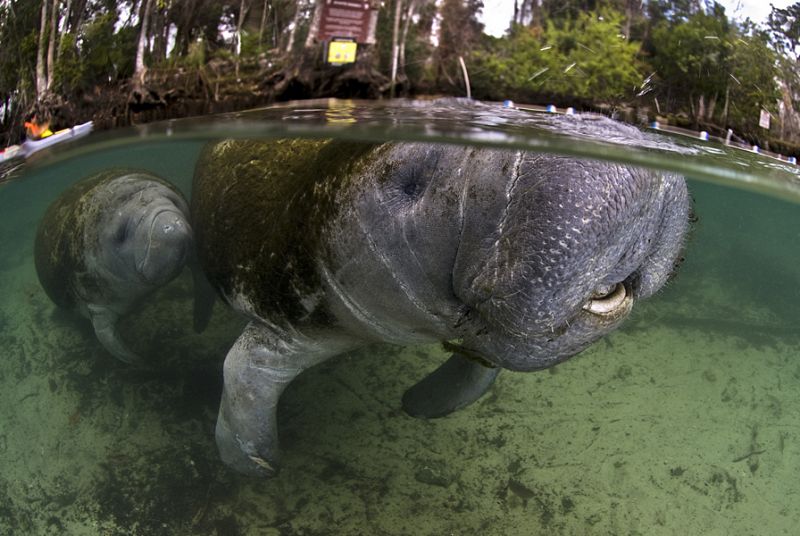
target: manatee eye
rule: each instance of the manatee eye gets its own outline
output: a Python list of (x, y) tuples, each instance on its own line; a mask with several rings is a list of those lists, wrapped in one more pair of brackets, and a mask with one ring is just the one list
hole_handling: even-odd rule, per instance
[(391, 166), (387, 166), (386, 186), (389, 199), (389, 203), (397, 203), (404, 206), (417, 201), (424, 195), (437, 173), (437, 168), (440, 154), (435, 151), (421, 151), (412, 158), (401, 161), (393, 162)]
[(415, 200), (424, 192), (425, 186), (425, 177), (424, 170), (417, 165), (413, 165), (405, 170), (398, 179), (399, 185), (399, 189), (405, 197)]
[(121, 244), (127, 240), (130, 235), (132, 231), (132, 221), (129, 217), (120, 222), (115, 230), (113, 237), (116, 244)]
[(415, 182), (408, 182), (404, 185), (403, 189), (403, 193), (411, 197), (416, 197), (416, 195), (419, 190), (419, 184)]

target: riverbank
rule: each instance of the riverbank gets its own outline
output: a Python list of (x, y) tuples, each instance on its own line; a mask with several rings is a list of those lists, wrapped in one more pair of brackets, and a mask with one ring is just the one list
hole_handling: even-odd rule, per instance
[(390, 85), (387, 77), (374, 69), (370, 51), (365, 51), (355, 64), (347, 66), (328, 66), (321, 61), (321, 51), (313, 49), (299, 56), (287, 58), (274, 58), (265, 54), (238, 62), (233, 59), (214, 59), (202, 65), (151, 68), (138, 80), (129, 79), (94, 87), (89, 91), (76, 90), (69, 96), (54, 94), (45, 95), (37, 105), (20, 107), (0, 124), (0, 147), (17, 144), (25, 140), (24, 117), (35, 108), (41, 116), (52, 116), (51, 129), (56, 130), (91, 121), (98, 131), (164, 120), (238, 111), (264, 106), (274, 102), (325, 97), (375, 99), (389, 96)]

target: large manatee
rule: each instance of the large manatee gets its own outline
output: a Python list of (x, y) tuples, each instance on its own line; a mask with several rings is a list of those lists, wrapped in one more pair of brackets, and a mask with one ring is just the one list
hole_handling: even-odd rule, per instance
[(51, 300), (60, 307), (77, 310), (91, 320), (98, 339), (111, 354), (127, 363), (140, 360), (120, 339), (117, 329), (118, 320), (143, 298), (178, 275), (193, 252), (193, 234), (187, 220), (188, 206), (180, 193), (165, 181), (147, 172), (118, 169), (102, 172), (76, 183), (57, 198), (49, 207), (39, 225), (35, 243), (35, 265), (40, 282)]
[[(408, 343), (442, 341), (453, 357), (407, 392), (402, 401), (407, 412), (422, 417), (437, 417), (474, 401), (488, 389), (500, 368), (525, 371), (547, 368), (574, 355), (620, 324), (636, 301), (656, 293), (674, 269), (687, 227), (689, 202), (683, 178), (617, 164), (520, 151), (420, 143), (359, 144), (341, 141), (287, 140), (263, 141), (227, 140), (207, 147), (197, 166), (193, 188), (192, 217), (201, 265), (223, 299), (251, 320), (229, 352), (224, 363), (224, 389), (216, 429), (217, 444), (224, 462), (244, 473), (270, 475), (278, 469), (277, 402), (284, 389), (301, 371), (326, 359), (369, 342)], [(600, 120), (597, 127), (631, 138), (630, 130)]]

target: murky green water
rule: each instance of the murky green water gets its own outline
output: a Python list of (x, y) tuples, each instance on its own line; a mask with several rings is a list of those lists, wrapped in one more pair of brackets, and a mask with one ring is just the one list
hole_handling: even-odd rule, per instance
[[(21, 176), (0, 187), (0, 295), (0, 534), (150, 535), (197, 534), (793, 534), (800, 519), (800, 307), (800, 217), (798, 176), (792, 166), (715, 146), (659, 137), (643, 148), (615, 147), (580, 132), (554, 133), (549, 116), (502, 114), (499, 109), (438, 108), (318, 102), (233, 116), (146, 126), (140, 130), (97, 134), (79, 145), (36, 158)], [(96, 340), (87, 321), (55, 309), (40, 287), (32, 264), (35, 228), (46, 207), (67, 186), (93, 172), (112, 166), (142, 167), (171, 180), (188, 195), (195, 161), (207, 139), (225, 136), (249, 137), (289, 135), (367, 139), (422, 139), (519, 147), (606, 158), (686, 172), (697, 216), (679, 275), (659, 295), (639, 304), (623, 327), (571, 361), (540, 373), (502, 373), (488, 396), (447, 418), (427, 421), (410, 418), (399, 409), (402, 392), (447, 358), (440, 346), (397, 347), (378, 345), (327, 362), (303, 374), (284, 393), (279, 411), (284, 466), (275, 480), (255, 480), (231, 472), (219, 460), (214, 440), (223, 358), (245, 323), (231, 311), (217, 306), (209, 330), (198, 335), (191, 328), (191, 277), (185, 272), (128, 318), (122, 333), (146, 359), (148, 367), (131, 368), (110, 357)]]

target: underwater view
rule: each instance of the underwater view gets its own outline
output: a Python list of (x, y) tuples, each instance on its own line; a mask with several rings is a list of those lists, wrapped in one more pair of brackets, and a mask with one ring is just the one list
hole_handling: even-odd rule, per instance
[[(719, 144), (620, 126), (598, 116), (570, 117), (460, 101), (322, 101), (292, 102), (259, 110), (158, 123), (101, 133), (43, 151), (5, 171), (0, 188), (0, 348), (0, 535), (204, 535), (451, 534), (524, 535), (795, 534), (800, 517), (800, 174), (794, 165)], [(356, 231), (385, 237), (369, 242), (383, 266), (398, 263), (396, 224), (370, 209), (370, 191), (353, 177), (380, 169), (378, 185), (402, 179), (398, 192), (425, 196), (485, 175), (483, 165), (516, 168), (506, 194), (528, 179), (531, 193), (543, 191), (537, 170), (545, 169), (557, 190), (562, 169), (583, 176), (587, 188), (628, 169), (641, 199), (605, 197), (631, 210), (613, 231), (646, 243), (637, 262), (653, 270), (607, 280), (589, 301), (627, 310), (597, 327), (571, 324), (539, 343), (525, 330), (537, 312), (509, 307), (514, 294), (479, 300), (488, 326), (476, 334), (424, 323), (395, 298), (393, 285), (372, 282), (373, 269), (359, 261)], [(47, 268), (47, 258), (76, 256), (75, 251), (48, 245), (49, 208), (85, 178), (128, 170), (165, 180), (164, 192), (188, 217), (168, 224), (192, 226), (199, 249), (185, 248), (169, 279), (125, 309), (90, 323), (80, 305), (66, 306), (68, 272)], [(247, 365), (280, 377), (272, 399), (241, 386), (226, 356), (258, 346), (314, 354), (287, 378), (274, 362)], [(484, 238), (457, 202), (448, 209), (461, 214), (458, 250), (448, 234), (447, 210), (410, 211), (393, 198), (385, 202), (414, 218), (438, 217), (421, 229), (443, 239), (414, 261), (424, 266), (469, 253), (459, 245)], [(404, 394), (454, 354), (466, 356), (470, 372), (494, 370), (477, 392), (450, 394), (448, 383), (419, 398)], [(318, 218), (329, 218), (343, 235), (340, 272), (310, 275)], [(343, 305), (323, 312), (286, 296), (323, 279)], [(249, 226), (251, 206), (267, 206), (292, 226), (262, 229)], [(274, 430), (249, 432), (248, 424), (276, 419), (247, 407), (251, 398), (277, 410), (280, 462)], [(523, 198), (506, 206), (508, 228), (543, 216)], [(363, 341), (323, 332), (333, 316), (366, 327)], [(373, 219), (353, 222), (337, 211), (344, 191)], [(274, 316), (291, 318), (300, 331), (275, 342)], [(222, 298), (202, 311), (206, 298), (198, 263)], [(433, 299), (438, 279), (431, 275), (414, 299)], [(322, 208), (304, 205), (305, 187), (327, 200)], [(288, 187), (265, 184), (264, 177), (282, 173), (293, 178)], [(334, 163), (349, 174), (326, 183), (326, 165)], [(460, 154), (475, 165), (441, 173)], [(442, 181), (420, 192), (418, 180), (428, 172)], [(600, 241), (592, 249), (595, 260), (618, 246)], [(528, 226), (508, 239), (515, 246), (528, 239)], [(481, 271), (464, 276), (478, 295)], [(264, 273), (247, 263), (263, 254)], [(360, 308), (372, 299), (387, 311)], [(524, 272), (509, 284), (533, 283)], [(557, 345), (580, 329), (575, 344)], [(523, 346), (521, 354), (503, 353), (515, 343)], [(480, 338), (493, 328), (503, 337)], [(647, 223), (658, 206), (659, 224)], [(406, 321), (402, 337), (391, 330)], [(268, 253), (289, 250), (286, 260)], [(80, 272), (81, 258), (66, 268)], [(386, 150), (377, 143), (403, 142)], [(145, 257), (164, 254), (154, 246)], [(110, 276), (113, 292), (123, 285)]]

